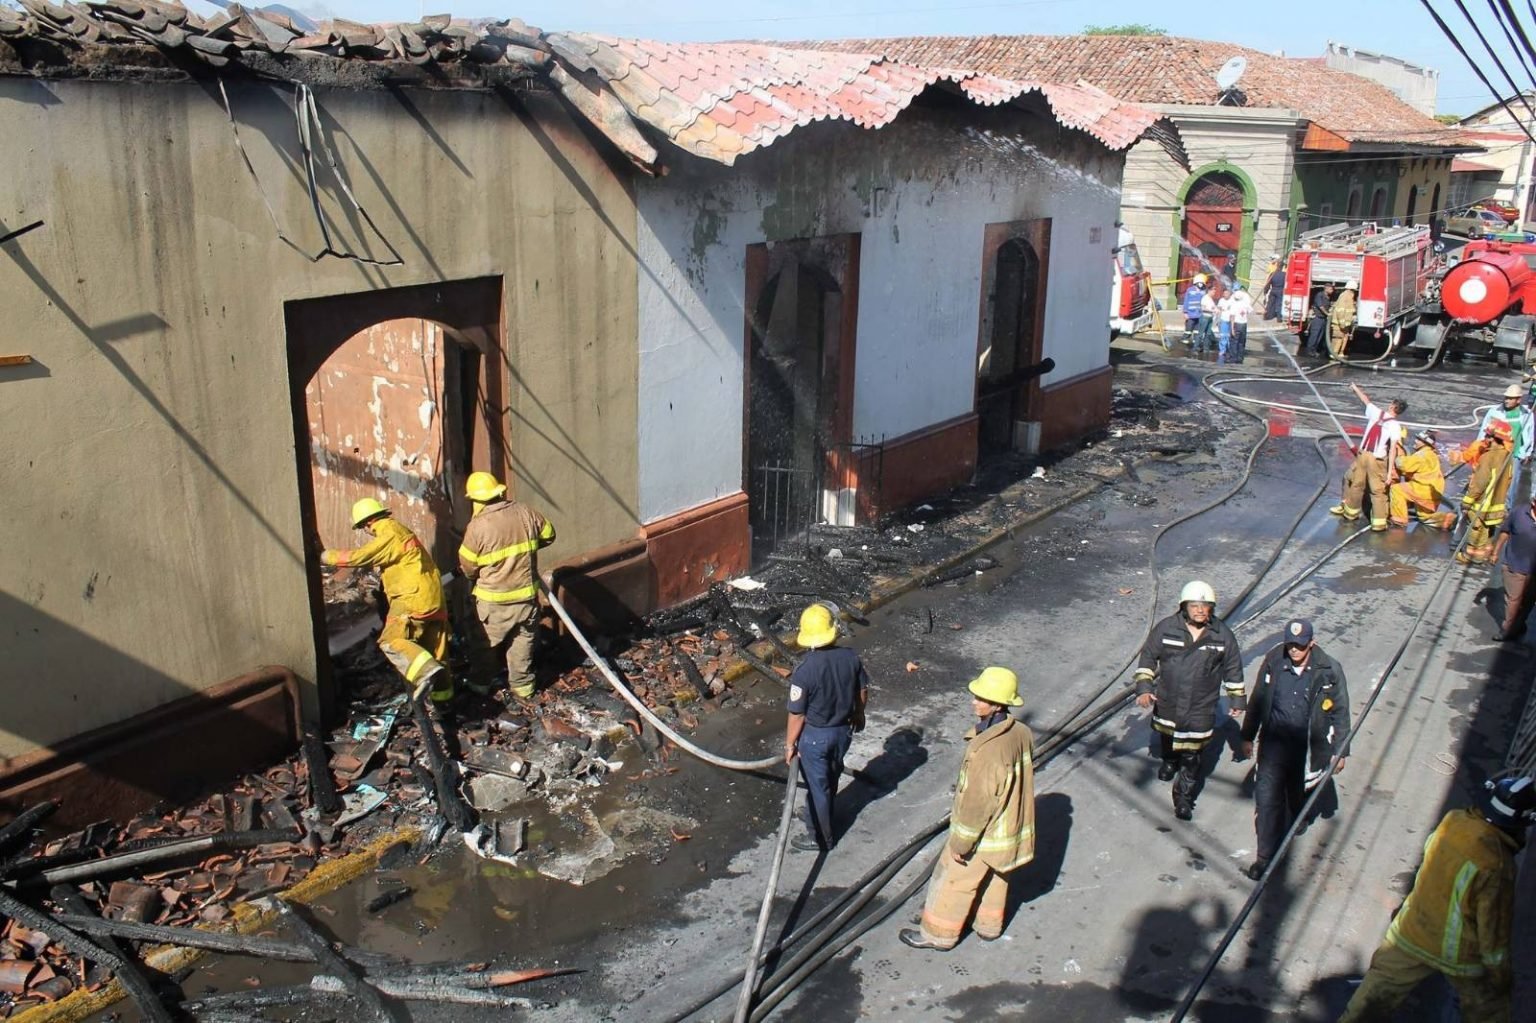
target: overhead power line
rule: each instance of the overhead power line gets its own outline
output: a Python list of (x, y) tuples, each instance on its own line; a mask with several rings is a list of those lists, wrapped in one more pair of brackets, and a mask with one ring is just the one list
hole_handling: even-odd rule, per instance
[(1501, 57), (1497, 53), (1468, 9), (1463, 0), (1452, 0), (1462, 14), (1511, 89), (1530, 115), (1531, 121), (1536, 121), (1536, 108), (1532, 107), (1530, 101), (1509, 71)]
[(1460, 54), (1474, 73), (1482, 82), (1496, 101), (1505, 109), (1527, 137), (1536, 142), (1530, 126), (1518, 116), (1510, 106), (1509, 101), (1501, 97), (1499, 92), (1453, 31), (1431, 4), (1429, 0), (1420, 0), (1421, 5), (1429, 14), (1446, 38)]

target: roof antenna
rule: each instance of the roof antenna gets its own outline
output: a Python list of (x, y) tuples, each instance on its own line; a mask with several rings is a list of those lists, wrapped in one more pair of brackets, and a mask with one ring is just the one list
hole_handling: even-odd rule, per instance
[(1246, 96), (1235, 87), (1246, 70), (1247, 62), (1245, 57), (1238, 55), (1228, 60), (1218, 71), (1215, 77), (1219, 92), (1218, 105), (1244, 106)]

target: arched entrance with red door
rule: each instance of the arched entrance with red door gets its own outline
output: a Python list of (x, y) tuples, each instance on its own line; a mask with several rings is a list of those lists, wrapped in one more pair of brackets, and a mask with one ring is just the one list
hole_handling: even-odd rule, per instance
[(1180, 245), (1175, 261), (1176, 295), (1181, 297), (1191, 278), (1197, 273), (1246, 278), (1252, 250), (1252, 214), (1257, 200), (1252, 180), (1236, 167), (1224, 162), (1200, 168), (1186, 182), (1179, 197), (1182, 205), (1178, 225)]

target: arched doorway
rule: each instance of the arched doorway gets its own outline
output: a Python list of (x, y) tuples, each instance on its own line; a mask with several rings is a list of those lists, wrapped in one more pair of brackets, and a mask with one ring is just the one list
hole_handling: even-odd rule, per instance
[(1377, 185), (1373, 191), (1370, 209), (1370, 219), (1377, 222), (1386, 214), (1387, 204), (1387, 191), (1385, 187)]
[(976, 405), (980, 454), (984, 456), (1016, 447), (1015, 424), (1035, 421), (1039, 390), (1038, 374), (1028, 372), (1040, 362), (1043, 342), (1043, 295), (1045, 283), (1040, 255), (1027, 239), (1014, 237), (1000, 244), (993, 258), (989, 310), (990, 330), (979, 359)]
[(1205, 173), (1189, 187), (1184, 200), (1185, 209), (1181, 233), (1183, 241), (1177, 276), (1180, 282), (1176, 292), (1181, 296), (1193, 276), (1201, 272), (1232, 276), (1239, 272), (1238, 261), (1242, 246), (1246, 194), (1243, 182), (1233, 173), (1218, 170)]
[[(346, 515), (357, 496), (385, 499), (392, 511), (415, 530), (445, 571), (455, 568), (456, 532), (468, 522), (469, 508), (459, 499), (468, 471), (485, 468), (504, 477), (507, 469), (501, 279), (493, 277), (290, 301), (284, 307), (301, 522), (306, 537), (334, 546), (357, 546), (361, 541)], [(328, 640), (344, 632), (362, 612), (351, 598), (328, 603), (315, 551), (306, 549), (322, 708), (332, 699)]]
[(1362, 192), (1358, 186), (1350, 190), (1347, 204), (1345, 217), (1347, 222), (1353, 222), (1359, 218), (1362, 204)]
[(1416, 223), (1417, 206), (1419, 197), (1419, 190), (1417, 185), (1410, 187), (1408, 194), (1405, 214), (1404, 223), (1411, 226)]
[(1441, 185), (1437, 183), (1434, 187), (1428, 212), (1431, 219), (1443, 215), (1443, 211), (1441, 205)]

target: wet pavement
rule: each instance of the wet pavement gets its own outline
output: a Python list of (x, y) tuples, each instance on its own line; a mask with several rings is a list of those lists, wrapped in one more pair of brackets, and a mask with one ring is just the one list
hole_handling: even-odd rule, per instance
[[(1208, 451), (1140, 465), (1131, 477), (991, 548), (997, 568), (904, 596), (877, 611), (852, 635), (874, 678), (868, 729), (855, 738), (838, 810), (846, 833), (825, 861), (796, 851), (787, 860), (770, 936), (810, 913), (947, 809), (970, 706), (962, 684), (989, 662), (1014, 666), (1023, 677), (1026, 719), (1040, 735), (1111, 678), (1140, 643), (1151, 618), (1171, 612), (1179, 585), (1196, 574), (1231, 596), (1259, 570), (1322, 479), (1329, 484), (1254, 595), (1257, 602), (1349, 533), (1327, 510), (1346, 462), (1339, 444), (1313, 445), (1328, 424), (1303, 417), (1263, 447), (1248, 485), (1227, 505), (1168, 532), (1151, 564), (1150, 539), (1161, 526), (1232, 487), (1260, 426), (1213, 429)], [(810, 978), (773, 1018), (1132, 1020), (1165, 1018), (1252, 887), (1239, 871), (1252, 859), (1251, 764), (1234, 762), (1229, 728), (1191, 825), (1173, 820), (1166, 784), (1158, 783), (1145, 714), (1120, 713), (1037, 776), (1038, 859), (1018, 875), (1005, 938), (987, 945), (968, 937), (952, 954), (911, 951), (895, 939), (921, 900), (915, 899)], [(317, 920), (341, 940), (420, 961), (492, 959), (520, 967), (575, 966), (585, 972), (512, 989), (542, 1006), (528, 1017), (553, 1021), (670, 1020), (743, 964), (770, 860), (783, 782), (770, 776), (736, 775), (678, 758), (641, 778), (612, 774), (599, 797), (530, 818), (529, 845), (546, 859), (604, 836), (626, 855), (579, 887), (537, 875), (539, 855), (515, 867), (456, 852), (391, 865), (321, 901)], [(1536, 664), (1531, 647), (1492, 645), (1483, 571), (1455, 569), (1364, 730), (1338, 783), (1340, 810), (1302, 837), (1190, 1018), (1202, 1020), (1335, 1019), (1416, 866), (1426, 832), (1499, 758)], [(1315, 619), (1320, 643), (1345, 664), (1357, 710), (1440, 575), (1450, 549), (1445, 534), (1415, 528), (1361, 539), (1240, 635), (1249, 674), (1291, 613)], [(1411, 421), (1464, 425), (1513, 375), (1489, 366), (1459, 366), (1425, 376), (1329, 369), (1314, 378), (1339, 411), (1359, 411), (1344, 382), (1355, 379), (1377, 399), (1405, 392)], [(1199, 376), (1216, 368), (1134, 341), (1116, 344), (1117, 384), (1207, 403)], [(763, 748), (782, 726), (781, 693), (766, 681), (747, 690), (741, 714), (705, 718), (692, 739), (724, 753)], [(313, 970), (226, 958), (209, 960), (184, 982), (188, 993), (297, 981)], [(1303, 403), (1311, 394), (1292, 379), (1226, 385), (1247, 397)], [(412, 1020), (491, 1020), (492, 1011), (413, 1002)], [(413, 896), (373, 915), (364, 904), (396, 882), (411, 885)], [(688, 1018), (729, 1020), (734, 994)], [(1266, 354), (1241, 370), (1280, 373), (1284, 361)], [(1221, 411), (1213, 423), (1246, 422)]]

